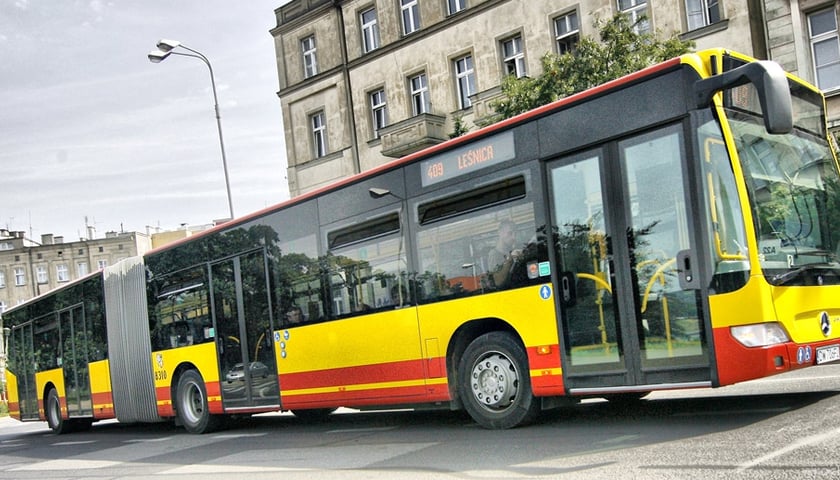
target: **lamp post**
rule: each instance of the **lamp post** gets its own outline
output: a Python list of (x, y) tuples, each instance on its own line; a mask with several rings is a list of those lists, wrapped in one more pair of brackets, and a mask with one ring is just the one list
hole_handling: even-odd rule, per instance
[[(170, 55), (175, 55), (191, 57), (200, 59), (205, 63), (209, 70), (214, 101), (215, 114), (216, 118), (226, 187), (230, 218), (234, 219), (234, 212), (225, 151), (220, 116), (220, 112), (214, 76), (212, 67), (207, 57), (198, 51), (188, 47), (175, 40), (161, 39), (156, 45), (158, 49), (151, 52), (147, 56), (152, 63), (159, 63), (164, 60)], [(177, 48), (181, 48), (193, 53), (181, 53), (173, 50)]]

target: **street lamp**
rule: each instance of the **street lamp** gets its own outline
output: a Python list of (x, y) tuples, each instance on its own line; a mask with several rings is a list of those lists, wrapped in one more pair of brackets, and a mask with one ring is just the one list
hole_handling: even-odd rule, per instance
[[(199, 52), (182, 44), (178, 41), (165, 39), (160, 39), (156, 45), (158, 49), (151, 52), (147, 56), (152, 63), (159, 63), (171, 55), (177, 55), (197, 58), (203, 61), (209, 69), (214, 101), (215, 114), (217, 123), (225, 180), (230, 218), (234, 219), (234, 212), (227, 164), (221, 125), (220, 114), (214, 75), (212, 67), (206, 56)], [(173, 50), (177, 48), (181, 48), (193, 53), (181, 53)]]

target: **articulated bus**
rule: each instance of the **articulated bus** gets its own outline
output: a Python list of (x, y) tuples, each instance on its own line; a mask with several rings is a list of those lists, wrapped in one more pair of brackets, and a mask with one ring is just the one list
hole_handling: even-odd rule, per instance
[(827, 139), (823, 98), (816, 88), (783, 72), (777, 64), (716, 49), (688, 54), (405, 157), (324, 188), (118, 264), (7, 311), (3, 320), (10, 329), (8, 376), (11, 414), (19, 420), (45, 420), (56, 433), (86, 427), (103, 418), (135, 423), (173, 420), (195, 434), (214, 430), (228, 417), (287, 410), (301, 417), (323, 417), (338, 408), (433, 407), (465, 410), (482, 427), (504, 429), (535, 421), (541, 410), (586, 398), (637, 399), (655, 390), (722, 386), (840, 359), (840, 175)]

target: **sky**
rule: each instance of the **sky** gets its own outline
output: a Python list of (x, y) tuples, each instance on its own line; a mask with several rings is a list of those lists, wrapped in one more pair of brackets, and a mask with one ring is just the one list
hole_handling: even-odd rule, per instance
[(72, 242), (86, 236), (86, 225), (95, 227), (98, 238), (107, 232), (173, 230), (185, 225), (202, 225), (230, 216), (209, 69), (200, 59), (171, 55), (158, 65), (150, 62), (147, 56), (161, 38), (174, 39), (208, 57), (214, 72), (235, 217), (239, 217), (288, 199), (285, 149), (273, 38), (268, 31), (276, 25), (274, 10), (289, 0), (177, 0), (0, 0), (0, 228), (26, 232), (26, 236), (38, 242), (48, 232)]

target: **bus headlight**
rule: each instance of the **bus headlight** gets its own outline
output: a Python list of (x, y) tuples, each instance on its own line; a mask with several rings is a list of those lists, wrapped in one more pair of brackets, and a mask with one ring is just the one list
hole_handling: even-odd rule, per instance
[(747, 347), (757, 347), (766, 346), (788, 342), (790, 340), (786, 332), (780, 324), (775, 322), (731, 327), (731, 333), (736, 340)]

